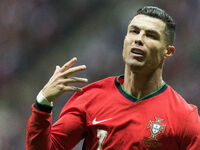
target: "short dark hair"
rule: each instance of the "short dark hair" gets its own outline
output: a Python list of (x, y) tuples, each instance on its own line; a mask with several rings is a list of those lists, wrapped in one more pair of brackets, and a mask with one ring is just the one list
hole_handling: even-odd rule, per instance
[(176, 25), (171, 16), (170, 16), (163, 10), (157, 7), (151, 6), (146, 6), (137, 10), (137, 15), (141, 14), (156, 18), (160, 19), (164, 22), (166, 23), (166, 24), (165, 32), (167, 36), (166, 43), (167, 41), (167, 45), (172, 45), (174, 42), (175, 38), (176, 34), (175, 36), (175, 31)]

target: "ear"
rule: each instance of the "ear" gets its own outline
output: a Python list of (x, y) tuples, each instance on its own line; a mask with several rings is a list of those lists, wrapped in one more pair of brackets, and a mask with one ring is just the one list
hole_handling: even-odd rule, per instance
[(165, 58), (169, 58), (170, 57), (174, 54), (175, 50), (175, 47), (170, 45), (169, 45), (165, 51), (165, 55), (164, 53), (165, 57)]

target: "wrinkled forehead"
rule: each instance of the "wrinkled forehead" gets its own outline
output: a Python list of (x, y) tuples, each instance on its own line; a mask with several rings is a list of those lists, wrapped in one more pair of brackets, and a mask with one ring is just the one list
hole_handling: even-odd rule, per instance
[(136, 26), (141, 29), (146, 30), (154, 30), (160, 33), (160, 34), (164, 33), (166, 25), (165, 22), (164, 22), (160, 19), (156, 18), (141, 14), (137, 15), (131, 20), (131, 21), (128, 27), (129, 29), (132, 26)]

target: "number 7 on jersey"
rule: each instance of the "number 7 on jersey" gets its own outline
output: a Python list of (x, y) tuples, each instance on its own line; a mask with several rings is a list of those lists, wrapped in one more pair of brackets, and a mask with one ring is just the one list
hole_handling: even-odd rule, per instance
[(97, 150), (102, 150), (102, 147), (103, 143), (105, 140), (107, 136), (107, 131), (101, 129), (97, 129), (97, 138), (99, 138), (98, 146)]

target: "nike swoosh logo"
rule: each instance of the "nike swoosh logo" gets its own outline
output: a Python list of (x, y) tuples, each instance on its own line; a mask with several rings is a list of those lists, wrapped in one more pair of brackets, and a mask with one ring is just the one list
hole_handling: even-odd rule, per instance
[(92, 122), (93, 126), (94, 125), (107, 121), (112, 119), (113, 118), (103, 119), (105, 120), (96, 121), (96, 117)]

